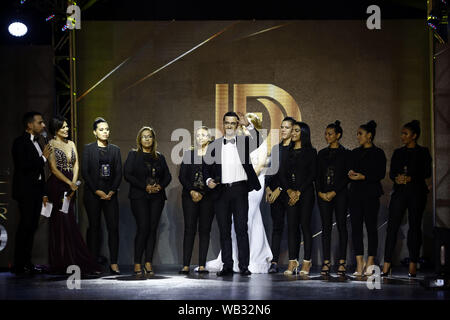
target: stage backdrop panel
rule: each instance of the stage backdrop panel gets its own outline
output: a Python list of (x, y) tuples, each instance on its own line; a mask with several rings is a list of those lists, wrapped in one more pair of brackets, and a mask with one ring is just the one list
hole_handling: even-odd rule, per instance
[[(225, 110), (238, 110), (261, 113), (265, 129), (278, 128), (283, 115), (293, 115), (309, 124), (312, 131), (312, 143), (318, 150), (326, 146), (323, 135), (326, 125), (340, 119), (344, 130), (342, 144), (349, 148), (356, 148), (356, 131), (359, 125), (373, 119), (378, 123), (375, 144), (384, 149), (389, 163), (394, 149), (400, 146), (399, 134), (402, 125), (413, 119), (421, 120), (423, 132), (419, 143), (430, 147), (430, 121), (427, 29), (422, 20), (383, 20), (381, 30), (368, 30), (364, 21), (219, 21), (85, 22), (77, 35), (77, 69), (79, 132), (79, 154), (85, 144), (93, 141), (92, 124), (95, 117), (102, 116), (108, 120), (111, 130), (111, 142), (120, 146), (124, 162), (129, 150), (134, 147), (137, 132), (144, 124), (155, 128), (159, 151), (166, 156), (173, 180), (167, 189), (168, 196), (159, 227), (159, 235), (154, 264), (182, 263), (183, 216), (181, 205), (181, 188), (178, 178), (179, 166), (171, 160), (172, 150), (180, 141), (171, 141), (172, 132), (179, 127), (192, 131), (196, 120), (212, 128), (219, 124)], [(127, 197), (128, 184), (123, 180), (120, 191), (120, 264), (132, 264), (135, 232), (135, 223)], [(386, 177), (383, 182), (384, 192), (379, 218), (380, 231), (378, 259), (381, 263), (383, 255), (389, 194), (393, 185)], [(431, 211), (429, 205), (424, 220), (425, 255), (430, 255)], [(220, 250), (218, 229), (214, 221), (208, 259), (215, 258)], [(400, 258), (407, 256), (404, 225), (399, 236), (397, 264)], [(313, 249), (314, 264), (318, 264), (322, 257), (320, 234), (314, 238)], [(271, 220), (267, 204), (262, 203), (261, 207), (268, 237), (271, 238)], [(319, 212), (315, 207), (313, 215), (313, 234), (321, 231)], [(83, 207), (79, 218), (84, 230), (88, 224)], [(282, 263), (287, 263), (287, 245), (283, 243)], [(349, 240), (348, 262), (353, 263), (352, 246)], [(194, 250), (192, 263), (197, 263), (197, 245)], [(337, 245), (335, 229), (333, 247)]]

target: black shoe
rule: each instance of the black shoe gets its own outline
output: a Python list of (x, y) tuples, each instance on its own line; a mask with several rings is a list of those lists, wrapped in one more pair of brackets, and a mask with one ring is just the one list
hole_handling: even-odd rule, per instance
[[(328, 277), (330, 273), (331, 268), (331, 264), (330, 262), (326, 263), (325, 262), (322, 264), (322, 268), (320, 274), (323, 276)], [(328, 268), (324, 270), (324, 267)]]
[(185, 274), (185, 275), (189, 274), (190, 271), (189, 268), (186, 270), (185, 271), (183, 266), (183, 269), (182, 269), (177, 273), (181, 274)]
[(200, 270), (199, 268), (194, 271), (200, 274), (207, 274), (210, 272), (206, 269), (204, 269)]
[(408, 277), (411, 278), (416, 278), (416, 274), (408, 273)]
[(143, 271), (141, 270), (137, 271), (134, 271), (134, 276), (138, 277), (142, 277), (143, 275)]
[(121, 274), (120, 271), (113, 270), (110, 265), (109, 269), (111, 274), (114, 275), (120, 275)]
[(225, 268), (215, 274), (218, 276), (226, 276), (233, 275), (234, 273), (233, 269), (227, 269)]
[(381, 275), (379, 276), (384, 277), (390, 277), (392, 274), (392, 269), (390, 266), (387, 272), (381, 272)]
[(271, 263), (271, 265), (268, 271), (268, 273), (278, 273), (279, 271), (277, 263)]
[[(345, 262), (343, 263), (339, 263), (338, 266), (337, 275), (341, 276), (345, 276), (346, 274), (346, 264)], [(339, 270), (339, 267), (342, 267), (340, 266), (344, 267), (344, 270)]]
[(251, 275), (250, 269), (249, 271), (246, 267), (246, 269), (242, 269), (240, 270), (240, 274), (244, 276), (248, 276)]

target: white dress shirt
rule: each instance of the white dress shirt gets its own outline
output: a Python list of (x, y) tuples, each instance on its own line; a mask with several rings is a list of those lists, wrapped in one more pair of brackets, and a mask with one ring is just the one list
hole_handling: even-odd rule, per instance
[[(223, 144), (222, 149), (221, 161), (222, 164), (221, 169), (222, 183), (231, 183), (239, 181), (247, 180), (247, 175), (240, 160), (235, 140), (235, 143), (231, 143)], [(234, 138), (236, 141), (236, 136)], [(228, 139), (233, 139), (232, 137)]]
[[(44, 162), (48, 161), (47, 160), (43, 154), (41, 149), (37, 141), (34, 141), (34, 137), (35, 137), (34, 135), (30, 133), (30, 138), (36, 149), (39, 155), (39, 156), (43, 158)], [(41, 175), (40, 174), (38, 180), (40, 180), (42, 179)]]

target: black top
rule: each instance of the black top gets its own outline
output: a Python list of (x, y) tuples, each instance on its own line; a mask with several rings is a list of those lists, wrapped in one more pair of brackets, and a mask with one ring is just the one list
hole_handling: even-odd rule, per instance
[[(265, 180), (265, 185), (269, 187), (272, 191), (277, 188), (281, 186), (280, 176), (281, 172), (281, 165), (283, 162), (289, 151), (289, 145), (284, 146), (280, 143), (274, 146), (273, 145), (271, 152), (270, 165), (269, 169), (266, 173)], [(278, 157), (277, 163), (275, 157)]]
[(110, 171), (111, 167), (110, 160), (107, 153), (107, 147), (102, 147), (98, 146), (99, 162), (99, 169), (98, 169), (100, 173), (99, 178), (99, 184), (98, 188), (106, 193), (108, 193), (111, 187), (111, 173)]
[[(425, 179), (431, 177), (432, 171), (432, 160), (428, 148), (417, 145), (413, 148), (402, 147), (395, 150), (391, 158), (390, 171), (389, 175), (394, 184), (394, 190), (398, 190), (405, 189), (409, 190), (411, 189), (419, 191), (428, 192), (428, 189), (425, 182)], [(399, 185), (395, 183), (395, 177), (400, 174), (405, 174), (411, 177), (411, 182), (404, 185)]]
[(372, 147), (368, 148), (359, 147), (352, 150), (350, 164), (350, 169), (365, 176), (365, 180), (350, 180), (350, 189), (351, 193), (364, 194), (368, 195), (381, 196), (383, 192), (381, 181), (385, 177), (386, 171), (386, 158), (383, 150), (373, 145)]
[(319, 151), (317, 161), (318, 161), (317, 168), (316, 187), (318, 192), (324, 193), (334, 191), (337, 193), (343, 190), (346, 190), (349, 180), (348, 176), (349, 166), (350, 151), (341, 145), (337, 148), (333, 148), (327, 147)]
[(315, 148), (304, 148), (294, 149), (292, 144), (282, 165), (282, 171), (281, 178), (282, 186), (285, 190), (290, 189), (296, 190), (302, 193), (310, 188), (313, 188), (313, 181), (315, 180), (317, 169), (317, 152)]
[[(82, 158), (81, 169), (82, 176), (85, 181), (85, 191), (93, 193), (97, 190), (101, 190), (107, 193), (111, 191), (117, 192), (122, 179), (122, 166), (120, 148), (113, 144), (109, 144), (104, 148), (99, 148), (96, 141), (84, 146)], [(110, 165), (109, 168), (102, 167), (101, 163)], [(106, 154), (99, 150), (106, 150)], [(109, 170), (109, 178), (105, 177), (108, 173)], [(102, 188), (110, 189), (108, 190), (103, 190)]]
[(160, 185), (162, 189), (158, 194), (162, 194), (166, 200), (167, 199), (165, 189), (169, 184), (171, 180), (171, 175), (164, 156), (158, 152), (156, 159), (141, 151), (131, 150), (129, 153), (124, 165), (124, 175), (125, 179), (130, 185), (129, 193), (128, 195), (130, 199), (137, 199), (145, 197), (150, 197), (153, 195), (146, 192), (147, 185), (155, 183)]
[(209, 188), (205, 185), (203, 180), (202, 163), (202, 157), (197, 154), (197, 150), (189, 150), (184, 153), (183, 160), (180, 167), (179, 180), (183, 187), (183, 193), (189, 194), (193, 190), (200, 192), (202, 194), (206, 194)]

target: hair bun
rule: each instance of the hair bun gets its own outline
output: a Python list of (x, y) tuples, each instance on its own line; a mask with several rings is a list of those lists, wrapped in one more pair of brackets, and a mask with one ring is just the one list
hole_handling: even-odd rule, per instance
[(371, 128), (375, 129), (377, 126), (376, 122), (374, 120), (370, 120), (367, 124), (367, 126), (371, 127)]
[(418, 120), (412, 120), (411, 123), (412, 124), (416, 126), (420, 127), (420, 121)]
[(333, 123), (337, 126), (341, 126), (340, 125), (341, 122), (338, 120), (337, 120)]

